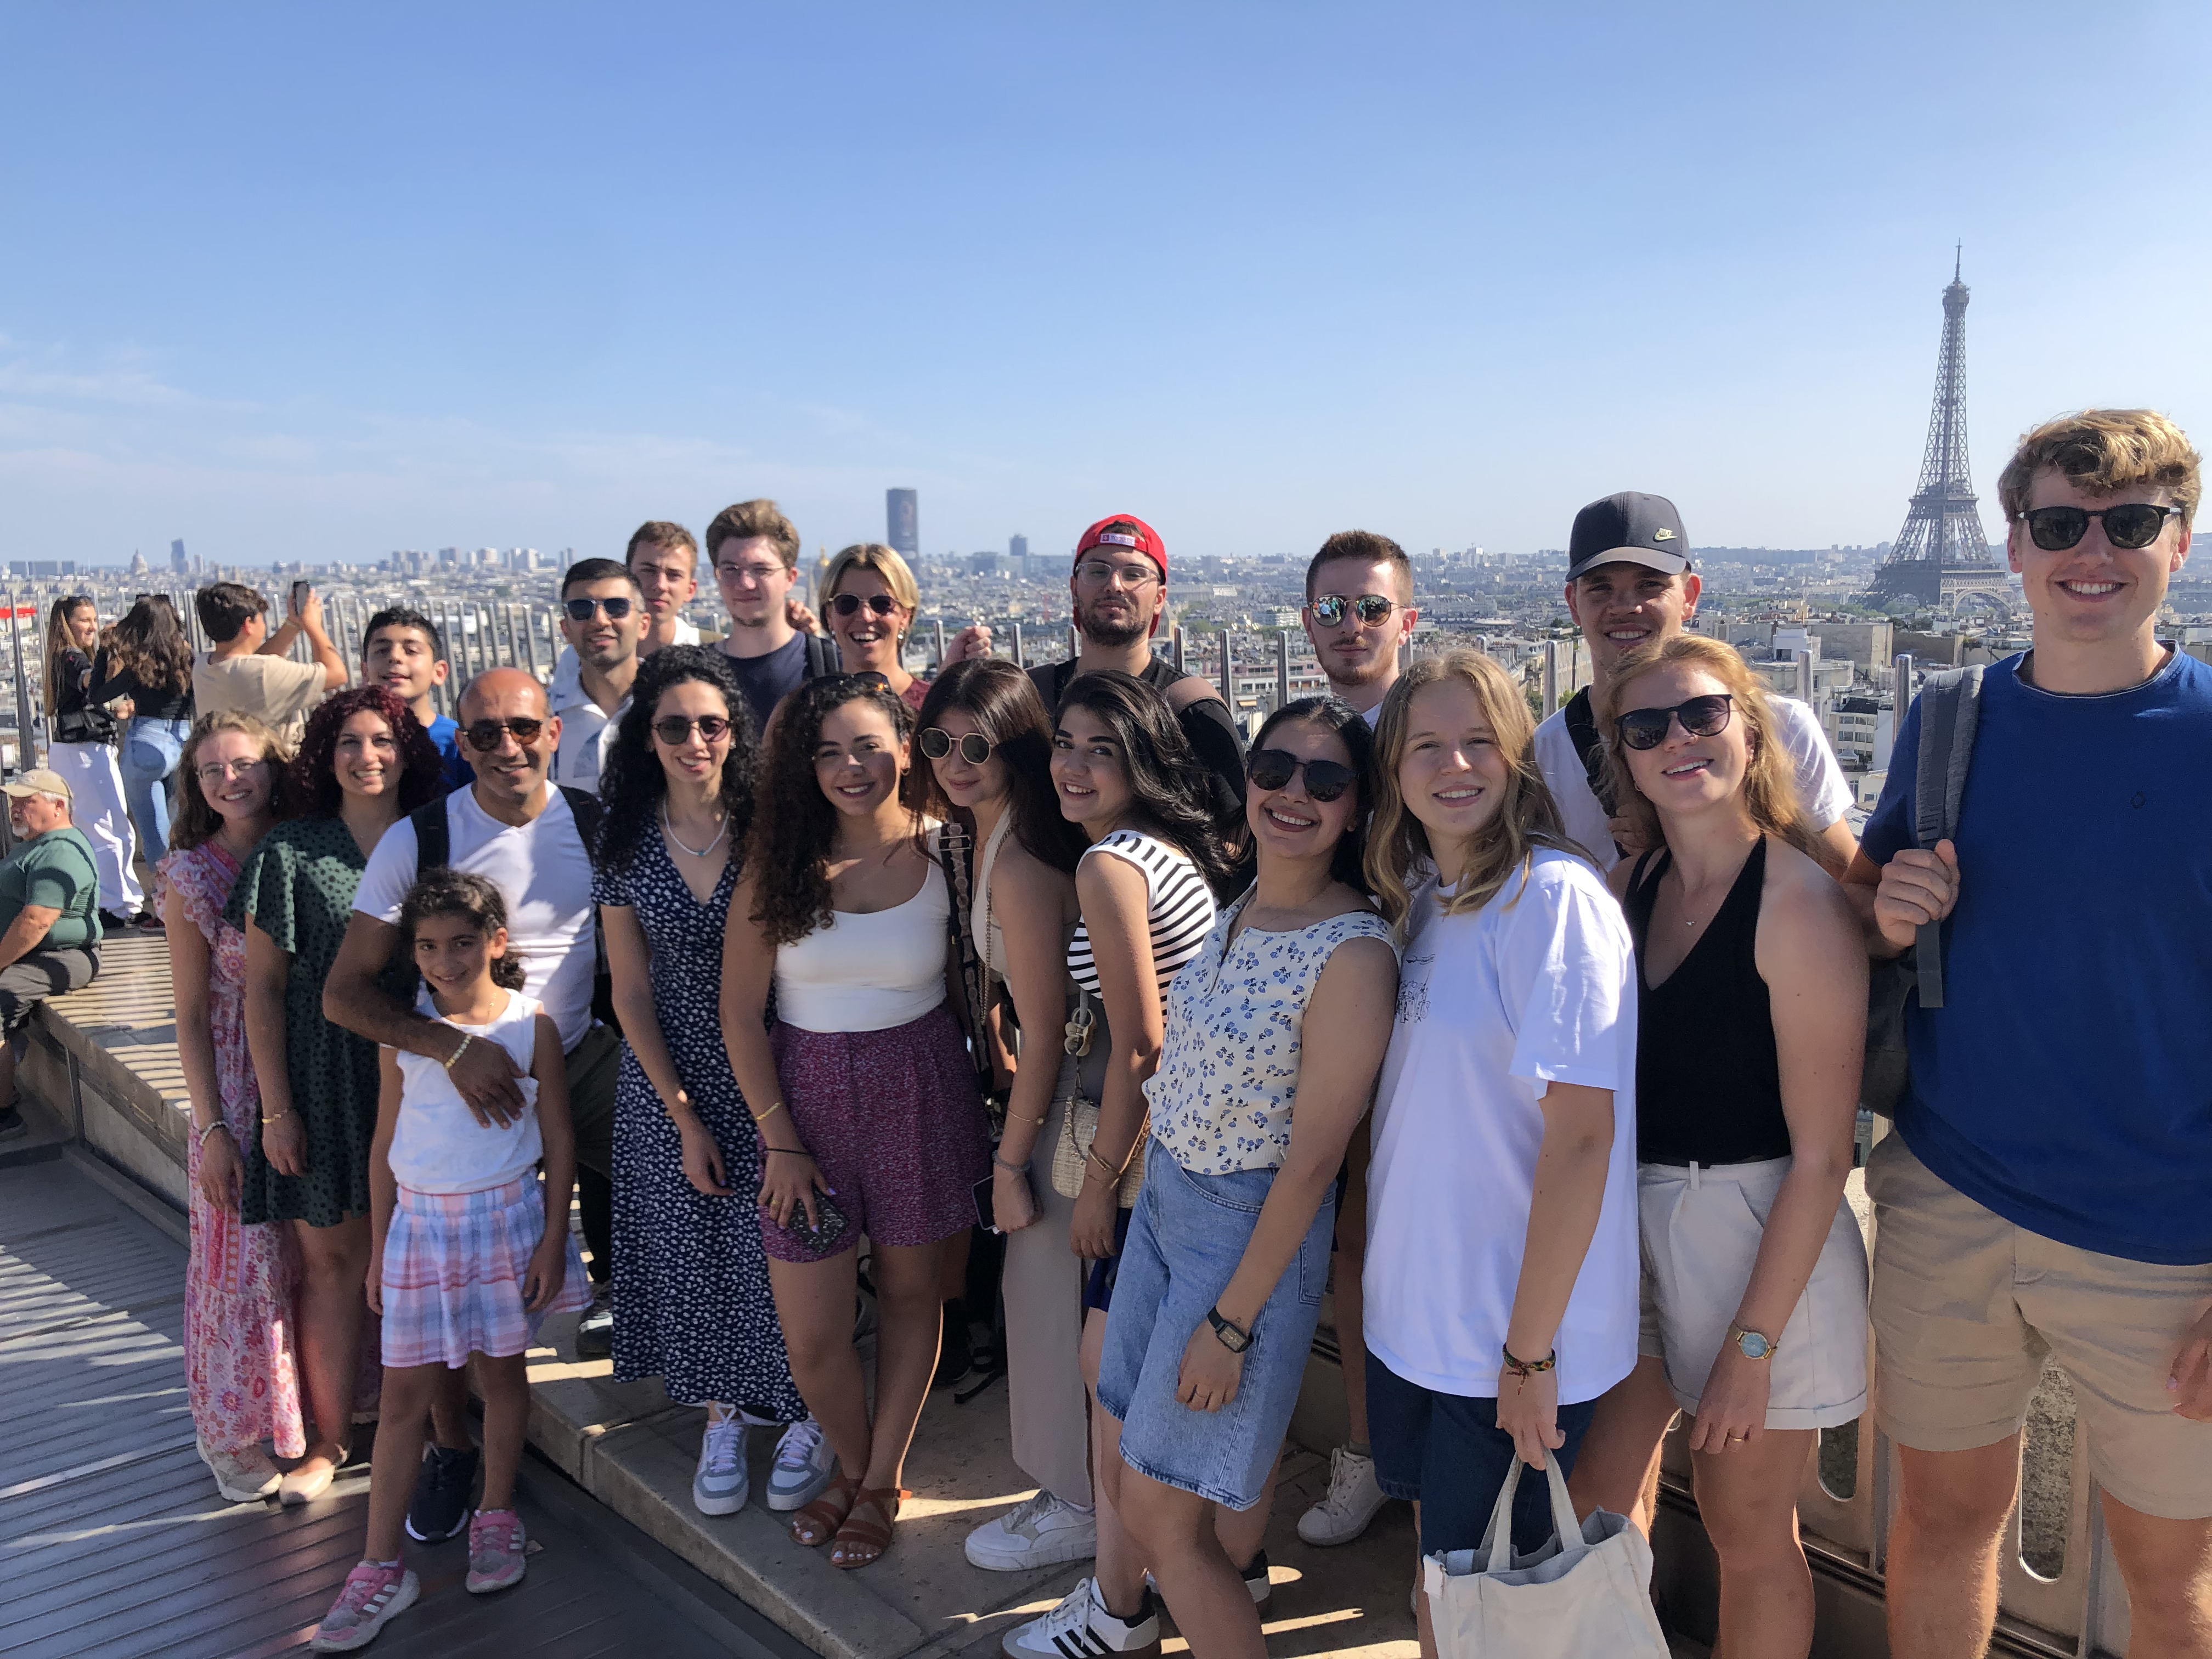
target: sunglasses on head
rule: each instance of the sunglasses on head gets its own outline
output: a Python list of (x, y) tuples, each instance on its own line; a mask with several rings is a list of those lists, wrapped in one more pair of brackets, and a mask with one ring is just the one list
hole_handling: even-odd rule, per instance
[(1306, 794), (1313, 800), (1324, 804), (1335, 801), (1355, 783), (1357, 775), (1350, 766), (1322, 759), (1302, 760), (1286, 751), (1275, 749), (1255, 750), (1248, 760), (1248, 778), (1252, 785), (1268, 793), (1286, 787), (1296, 773), (1303, 767)]
[(1622, 742), (1631, 750), (1644, 750), (1655, 748), (1666, 739), (1672, 723), (1678, 720), (1687, 735), (1698, 738), (1716, 736), (1728, 726), (1732, 714), (1732, 694), (1710, 694), (1691, 698), (1678, 705), (1664, 708), (1646, 708), (1626, 712), (1619, 716), (1616, 726)]
[(688, 742), (691, 732), (696, 727), (702, 739), (709, 744), (720, 741), (730, 732), (731, 722), (727, 718), (711, 714), (691, 718), (672, 714), (653, 720), (651, 729), (661, 743), (672, 748)]
[(837, 616), (848, 617), (854, 616), (864, 605), (876, 616), (888, 617), (898, 608), (897, 601), (887, 594), (877, 594), (865, 598), (849, 593), (841, 593), (831, 599), (830, 607)]
[(2144, 503), (2126, 503), (2099, 510), (2087, 510), (2073, 506), (2054, 506), (2030, 510), (2024, 514), (2033, 541), (2040, 550), (2054, 551), (2069, 550), (2082, 541), (2091, 520), (2102, 520), (2106, 538), (2115, 548), (2138, 550), (2148, 546), (2161, 533), (2166, 516), (2181, 514), (2180, 507)]
[(921, 731), (917, 739), (924, 757), (933, 760), (945, 760), (957, 749), (962, 759), (969, 764), (979, 766), (988, 762), (994, 748), (994, 743), (979, 733), (969, 732), (956, 739), (942, 728), (930, 727)]
[(1368, 593), (1352, 598), (1336, 594), (1317, 595), (1310, 602), (1310, 608), (1316, 622), (1326, 628), (1341, 624), (1348, 611), (1362, 626), (1374, 627), (1386, 621), (1396, 607), (1395, 602), (1384, 595)]
[(545, 725), (545, 720), (532, 717), (510, 717), (503, 720), (484, 720), (473, 722), (463, 729), (462, 734), (471, 747), (482, 753), (491, 753), (500, 749), (505, 734), (512, 733), (519, 745), (526, 747), (537, 739)]
[(635, 601), (628, 596), (602, 599), (580, 598), (563, 600), (563, 609), (569, 620), (580, 623), (589, 622), (597, 611), (603, 609), (610, 620), (621, 621), (631, 615)]

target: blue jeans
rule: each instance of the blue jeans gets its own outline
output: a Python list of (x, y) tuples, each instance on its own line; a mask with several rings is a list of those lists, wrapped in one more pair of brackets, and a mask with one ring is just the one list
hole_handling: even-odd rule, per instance
[(136, 717), (130, 722), (118, 759), (130, 817), (149, 865), (159, 860), (167, 850), (171, 817), (170, 784), (191, 730), (190, 720)]

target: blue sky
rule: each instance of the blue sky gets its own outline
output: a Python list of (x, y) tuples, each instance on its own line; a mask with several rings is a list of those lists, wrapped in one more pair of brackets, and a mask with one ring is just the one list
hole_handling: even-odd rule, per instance
[(1150, 3), (906, 6), (28, 4), (0, 15), (0, 555), (118, 561), (179, 536), (210, 559), (376, 558), (392, 548), (490, 544), (610, 553), (646, 517), (702, 524), (728, 501), (775, 495), (813, 546), (882, 536), (884, 487), (918, 487), (925, 550), (1062, 545), (1106, 511), (1141, 513), (1177, 551), (1306, 553), (1330, 530), (1364, 525), (1418, 548), (1557, 546), (1582, 502), (1620, 487), (1671, 494), (1702, 544), (1872, 543), (1895, 532), (1920, 459), (1953, 241), (1966, 241), (1971, 427), (1986, 521), (2010, 440), (2039, 417), (2083, 404), (2152, 403), (2212, 438), (2212, 128), (2191, 95), (2212, 52), (2212, 8), (2191, 4), (1522, 7)]

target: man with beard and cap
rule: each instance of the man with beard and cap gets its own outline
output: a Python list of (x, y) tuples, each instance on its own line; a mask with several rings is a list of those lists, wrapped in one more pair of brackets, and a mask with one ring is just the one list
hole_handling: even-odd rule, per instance
[(1056, 709), (1067, 685), (1079, 674), (1109, 669), (1127, 672), (1163, 692), (1209, 775), (1212, 808), (1218, 813), (1241, 815), (1245, 782), (1243, 748), (1229, 709), (1210, 681), (1185, 672), (1152, 652), (1150, 641), (1166, 611), (1167, 555), (1157, 531), (1132, 515), (1115, 515), (1092, 525), (1079, 541), (1071, 576), (1072, 617), (1082, 639), (1078, 657), (1029, 671), (1048, 709)]
[(1410, 561), (1401, 547), (1386, 536), (1353, 529), (1329, 536), (1310, 562), (1301, 622), (1332, 694), (1352, 705), (1374, 726), (1385, 696), (1399, 675), (1401, 656), (1417, 620)]

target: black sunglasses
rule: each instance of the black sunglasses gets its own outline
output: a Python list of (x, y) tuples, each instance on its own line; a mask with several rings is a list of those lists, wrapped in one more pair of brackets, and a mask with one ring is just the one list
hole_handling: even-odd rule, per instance
[(2087, 510), (2073, 506), (2054, 506), (2030, 510), (2024, 514), (2033, 541), (2040, 550), (2054, 551), (2069, 550), (2082, 541), (2091, 520), (2102, 520), (2106, 538), (2116, 549), (2139, 550), (2148, 546), (2161, 534), (2166, 517), (2182, 513), (2179, 507), (2140, 503), (2126, 503), (2100, 510)]
[(945, 760), (957, 748), (962, 759), (968, 764), (980, 766), (988, 762), (994, 748), (993, 743), (980, 733), (969, 732), (957, 739), (941, 728), (929, 727), (919, 732), (918, 744), (923, 756), (933, 760)]
[(589, 622), (598, 610), (604, 609), (610, 620), (621, 621), (631, 615), (635, 601), (627, 596), (603, 599), (580, 598), (563, 600), (563, 609), (569, 620), (580, 623)]
[(1666, 739), (1672, 722), (1678, 720), (1687, 735), (1698, 738), (1716, 736), (1728, 726), (1732, 714), (1732, 694), (1711, 694), (1694, 697), (1674, 707), (1642, 708), (1623, 713), (1617, 720), (1617, 728), (1622, 742), (1631, 750), (1645, 750), (1656, 747)]
[(887, 676), (879, 671), (860, 671), (821, 677), (823, 681), (856, 680), (860, 682), (867, 689), (872, 691), (889, 693), (890, 683)]
[(865, 598), (849, 593), (839, 593), (830, 603), (836, 616), (850, 617), (865, 605), (877, 617), (890, 617), (898, 607), (898, 602), (888, 594), (878, 594)]
[(726, 717), (710, 715), (690, 718), (672, 714), (654, 720), (650, 729), (665, 745), (674, 747), (687, 742), (693, 729), (696, 728), (702, 739), (710, 744), (719, 741), (728, 734), (732, 723)]
[(471, 747), (482, 753), (491, 753), (500, 749), (505, 734), (512, 733), (519, 745), (526, 746), (537, 738), (545, 726), (545, 720), (532, 717), (511, 717), (504, 720), (488, 720), (475, 721), (464, 729), (462, 734)]
[(1352, 768), (1339, 763), (1320, 759), (1303, 760), (1280, 749), (1255, 750), (1248, 759), (1248, 776), (1252, 786), (1270, 792), (1285, 788), (1297, 772), (1303, 767), (1306, 795), (1322, 804), (1334, 802), (1356, 783), (1357, 775)]
[(1334, 594), (1315, 596), (1309, 606), (1316, 622), (1328, 628), (1340, 624), (1348, 610), (1362, 626), (1374, 627), (1386, 621), (1396, 606), (1395, 602), (1384, 595), (1369, 593), (1352, 598)]

